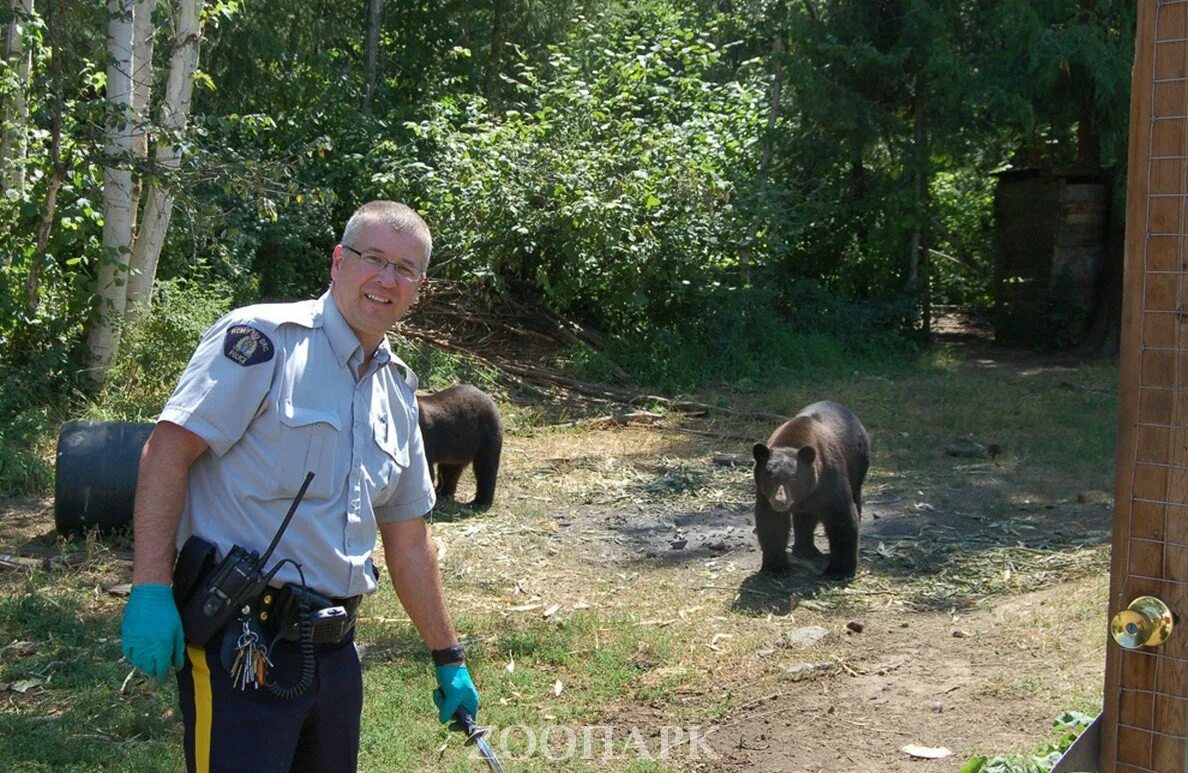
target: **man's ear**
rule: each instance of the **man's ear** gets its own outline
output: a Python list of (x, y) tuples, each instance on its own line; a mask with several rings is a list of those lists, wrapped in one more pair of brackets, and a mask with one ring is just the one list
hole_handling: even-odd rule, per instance
[(806, 465), (812, 465), (816, 457), (816, 452), (814, 448), (806, 445), (800, 448), (797, 453), (798, 463)]
[(771, 453), (770, 449), (766, 444), (759, 442), (754, 444), (752, 451), (756, 463), (761, 466), (766, 464), (770, 457)]
[(335, 280), (339, 271), (340, 265), (344, 257), (344, 249), (342, 245), (338, 243), (335, 247), (332, 253), (332, 262), (330, 271), (331, 281)]

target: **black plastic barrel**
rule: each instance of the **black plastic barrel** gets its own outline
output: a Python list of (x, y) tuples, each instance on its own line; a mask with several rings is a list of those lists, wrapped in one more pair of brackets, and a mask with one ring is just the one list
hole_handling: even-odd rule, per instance
[(120, 422), (72, 421), (62, 425), (57, 444), (55, 499), (55, 523), (59, 533), (72, 536), (96, 527), (102, 530), (110, 530), (131, 523), (140, 454), (155, 424)]

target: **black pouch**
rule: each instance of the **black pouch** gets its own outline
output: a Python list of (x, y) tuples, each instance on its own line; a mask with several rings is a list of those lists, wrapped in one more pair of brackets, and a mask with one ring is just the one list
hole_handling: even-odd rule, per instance
[(173, 574), (173, 597), (179, 610), (183, 608), (202, 578), (208, 574), (214, 566), (217, 549), (215, 545), (193, 534), (184, 544), (176, 561)]
[(290, 584), (285, 586), (279, 600), (276, 621), (278, 637), (290, 641), (295, 641), (299, 639), (299, 626), (303, 606), (306, 614), (311, 614), (317, 610), (334, 606), (333, 601), (313, 591), (305, 589), (298, 585)]

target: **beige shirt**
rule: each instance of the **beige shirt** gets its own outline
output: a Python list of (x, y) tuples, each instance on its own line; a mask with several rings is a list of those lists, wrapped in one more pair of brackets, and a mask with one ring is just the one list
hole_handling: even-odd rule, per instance
[[(356, 381), (364, 351), (328, 292), (316, 301), (251, 306), (233, 311), (217, 322), (204, 336), (158, 420), (175, 423), (202, 437), (211, 448), (192, 465), (177, 545), (195, 533), (219, 546), (220, 558), (235, 544), (262, 553), (268, 546), (308, 471), (316, 474), (265, 570), (287, 557), (301, 564), (308, 587), (329, 597), (349, 597), (376, 589), (371, 557), (376, 541), (377, 523), (425, 516), (436, 504), (418, 424), (415, 376), (391, 351), (386, 338)], [(279, 571), (273, 584), (299, 581), (298, 571), (289, 563)]]

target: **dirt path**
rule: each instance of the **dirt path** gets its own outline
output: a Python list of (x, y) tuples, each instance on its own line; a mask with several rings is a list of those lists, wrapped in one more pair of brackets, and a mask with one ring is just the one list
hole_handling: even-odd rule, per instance
[[(843, 636), (836, 647), (848, 668), (829, 676), (791, 682), (769, 698), (734, 712), (714, 728), (712, 746), (721, 756), (716, 769), (764, 771), (911, 770), (951, 770), (975, 753), (1027, 749), (1038, 744), (1055, 715), (1062, 709), (1049, 688), (1091, 691), (1100, 674), (1102, 632), (1097, 620), (1052, 634), (1047, 628), (1058, 606), (1104, 603), (1105, 587), (1096, 578), (1020, 596), (993, 609), (954, 619), (949, 614), (866, 615), (862, 633)], [(908, 744), (951, 749), (953, 757), (935, 761), (913, 759), (900, 749)]]

